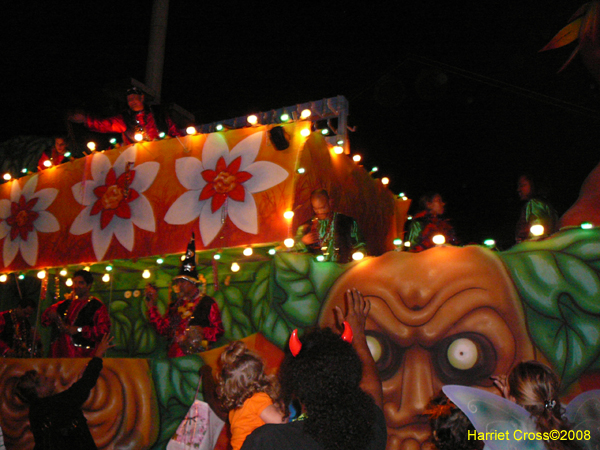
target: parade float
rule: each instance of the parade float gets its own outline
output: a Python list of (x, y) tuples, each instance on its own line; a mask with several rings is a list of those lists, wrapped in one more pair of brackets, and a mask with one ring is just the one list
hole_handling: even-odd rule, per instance
[[(247, 117), (199, 128), (197, 134), (99, 151), (71, 162), (0, 185), (1, 307), (8, 310), (24, 295), (35, 295), (39, 305), (35, 324), (47, 349), (50, 332), (39, 325), (40, 312), (69, 293), (69, 278), (76, 269), (86, 268), (96, 277), (92, 293), (109, 306), (115, 347), (109, 352), (101, 378), (83, 408), (99, 448), (164, 448), (184, 417), (197, 391), (200, 367), (215, 364), (220, 345), (244, 338), (276, 368), (292, 330), (333, 325), (332, 309), (341, 304), (344, 291), (356, 286), (372, 303), (367, 324), (368, 341), (382, 377), (389, 449), (417, 449), (429, 440), (430, 431), (422, 414), (425, 405), (445, 384), (461, 384), (495, 391), (489, 377), (505, 373), (519, 360), (536, 359), (551, 365), (561, 378), (565, 399), (600, 385), (600, 233), (594, 226), (600, 219), (589, 198), (597, 192), (596, 172), (591, 174), (576, 205), (564, 216), (562, 231), (546, 239), (526, 242), (500, 253), (481, 246), (456, 247), (441, 245), (421, 253), (409, 253), (393, 242), (401, 237), (410, 201), (396, 196), (348, 156), (349, 143), (343, 132), (326, 137), (315, 124), (345, 109), (345, 100), (339, 97), (259, 114), (250, 122)], [(217, 300), (226, 332), (212, 351), (171, 359), (166, 358), (166, 342), (148, 325), (143, 291), (148, 282), (159, 289), (159, 309), (164, 312), (173, 295), (169, 286), (192, 234), (196, 235), (197, 265), (203, 291)], [(312, 217), (309, 195), (316, 188), (328, 189), (336, 210), (356, 218), (366, 240), (368, 256), (345, 265), (320, 261), (313, 255), (294, 251), (292, 242), (297, 226)], [(37, 358), (5, 359), (0, 369), (0, 420), (7, 448), (33, 448), (26, 406), (11, 393), (16, 378), (33, 367), (66, 387), (75, 380), (88, 360)]]

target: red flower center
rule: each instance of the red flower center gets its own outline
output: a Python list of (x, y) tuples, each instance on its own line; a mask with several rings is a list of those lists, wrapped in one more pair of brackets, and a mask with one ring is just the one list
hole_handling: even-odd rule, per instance
[(214, 182), (214, 188), (217, 193), (227, 193), (233, 191), (237, 185), (236, 180), (236, 176), (229, 173), (225, 171), (218, 174), (215, 178), (213, 182)]
[(135, 170), (131, 170), (122, 174), (117, 178), (113, 168), (111, 168), (106, 177), (105, 181), (105, 185), (96, 187), (94, 190), (97, 200), (94, 204), (90, 212), (90, 216), (101, 213), (100, 220), (101, 229), (106, 228), (115, 215), (120, 218), (127, 219), (131, 219), (131, 210), (129, 204), (138, 198), (140, 194), (130, 186), (135, 176)]
[(217, 162), (215, 170), (204, 170), (201, 175), (207, 183), (200, 194), (199, 201), (206, 200), (212, 197), (211, 205), (211, 209), (214, 214), (225, 202), (229, 198), (239, 202), (243, 202), (245, 198), (245, 190), (242, 184), (252, 178), (250, 172), (240, 171), (241, 161), (241, 157), (237, 157), (227, 166), (222, 156)]
[(102, 205), (104, 209), (109, 209), (113, 210), (117, 208), (123, 199), (124, 197), (124, 189), (123, 189), (116, 185), (112, 185), (107, 188), (106, 192), (102, 195), (101, 200)]

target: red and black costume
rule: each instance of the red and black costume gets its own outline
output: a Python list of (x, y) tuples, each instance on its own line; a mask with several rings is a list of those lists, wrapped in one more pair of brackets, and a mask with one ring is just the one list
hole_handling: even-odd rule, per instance
[[(110, 331), (110, 319), (107, 307), (98, 299), (93, 296), (85, 300), (66, 300), (57, 303), (46, 309), (42, 315), (41, 322), (44, 326), (52, 326), (50, 357), (87, 357), (93, 355), (97, 344), (101, 341), (102, 337)], [(65, 331), (61, 331), (56, 323), (50, 317), (50, 311), (56, 311), (65, 326), (74, 326), (82, 329), (72, 336)]]
[(444, 236), (446, 244), (453, 245), (459, 245), (453, 228), (448, 219), (438, 215), (432, 214), (427, 211), (422, 211), (414, 216), (413, 220), (409, 229), (407, 241), (410, 241), (410, 252), (419, 252), (433, 247), (436, 245), (432, 240), (434, 236), (440, 234)]
[(158, 139), (161, 132), (172, 137), (183, 136), (183, 134), (169, 116), (160, 108), (154, 108), (146, 107), (144, 110), (137, 112), (130, 109), (119, 115), (107, 118), (96, 118), (86, 114), (83, 122), (86, 127), (94, 131), (104, 133), (121, 133), (124, 144), (128, 145), (137, 142), (134, 136), (137, 132), (141, 132), (147, 142)]
[(209, 342), (215, 342), (224, 332), (224, 330), (219, 309), (215, 301), (211, 297), (206, 295), (202, 296), (198, 293), (191, 299), (184, 297), (172, 302), (164, 316), (160, 314), (156, 306), (152, 306), (148, 311), (149, 322), (154, 326), (158, 334), (172, 340), (168, 352), (168, 357), (174, 357), (183, 356), (187, 354), (181, 347), (179, 343), (183, 340), (187, 328), (191, 326), (198, 326), (203, 327), (203, 331), (204, 339)]

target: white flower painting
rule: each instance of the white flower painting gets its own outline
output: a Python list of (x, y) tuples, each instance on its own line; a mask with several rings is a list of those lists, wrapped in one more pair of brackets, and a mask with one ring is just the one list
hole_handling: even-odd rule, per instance
[(84, 207), (72, 224), (70, 234), (81, 235), (91, 231), (93, 249), (97, 260), (102, 260), (111, 243), (113, 235), (129, 252), (133, 249), (135, 242), (134, 225), (141, 229), (154, 232), (156, 227), (154, 214), (151, 204), (143, 194), (153, 183), (160, 167), (158, 162), (147, 162), (135, 166), (136, 147), (132, 146), (123, 152), (112, 165), (108, 157), (100, 153), (94, 154), (91, 164), (91, 179), (76, 184), (71, 188), (76, 201)]
[(9, 199), (0, 199), (0, 239), (4, 239), (3, 250), (3, 262), (5, 267), (10, 265), (20, 250), (23, 259), (29, 266), (34, 266), (37, 262), (39, 246), (38, 241), (38, 233), (52, 233), (61, 229), (55, 216), (46, 210), (54, 201), (58, 193), (58, 189), (48, 188), (36, 191), (38, 175), (34, 175), (26, 182), (22, 190), (18, 180), (13, 180)]
[(257, 208), (253, 194), (264, 191), (284, 181), (289, 176), (288, 172), (277, 164), (267, 161), (255, 161), (265, 132), (261, 131), (253, 134), (241, 141), (230, 150), (223, 136), (213, 133), (208, 136), (202, 150), (202, 162), (194, 157), (186, 157), (176, 160), (176, 172), (178, 180), (188, 191), (181, 195), (170, 207), (165, 217), (165, 221), (170, 224), (186, 224), (199, 217), (199, 227), (202, 241), (205, 246), (211, 243), (221, 230), (226, 216), (239, 229), (247, 233), (258, 234)]

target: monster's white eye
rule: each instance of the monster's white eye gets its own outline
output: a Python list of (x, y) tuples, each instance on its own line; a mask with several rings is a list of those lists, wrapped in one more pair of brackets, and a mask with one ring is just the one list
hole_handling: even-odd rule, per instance
[(378, 339), (373, 336), (367, 334), (366, 338), (368, 347), (375, 362), (377, 363), (381, 359), (383, 351), (381, 345), (381, 344)]
[(477, 362), (479, 358), (479, 353), (477, 345), (472, 340), (465, 338), (458, 338), (448, 346), (447, 354), (448, 362), (455, 368), (461, 370), (467, 370), (472, 368)]

